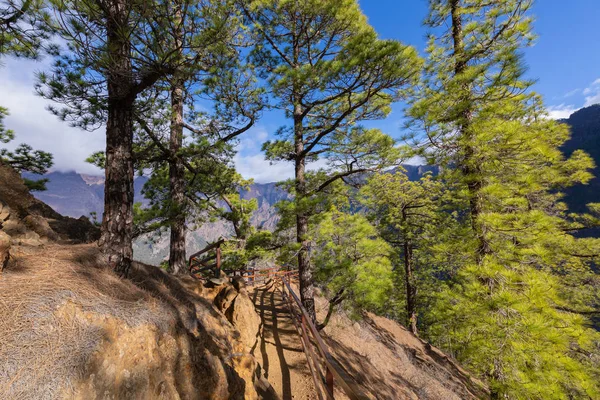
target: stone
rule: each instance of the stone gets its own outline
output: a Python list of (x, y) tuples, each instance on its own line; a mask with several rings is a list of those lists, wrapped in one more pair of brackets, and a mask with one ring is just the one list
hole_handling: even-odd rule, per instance
[(237, 277), (232, 278), (232, 283), (235, 289), (239, 292), (240, 292), (246, 289), (246, 283), (245, 278), (240, 276), (235, 276)]
[(11, 237), (4, 232), (0, 231), (0, 271), (3, 271), (7, 265), (10, 257)]
[(221, 312), (225, 313), (229, 309), (231, 305), (238, 295), (239, 292), (231, 285), (228, 285), (223, 287), (223, 288), (214, 299), (214, 304)]
[(58, 236), (54, 230), (50, 226), (47, 220), (40, 216), (31, 214), (23, 219), (23, 223), (30, 229), (34, 232), (38, 234), (41, 238), (53, 240), (57, 240)]
[(226, 313), (226, 317), (240, 333), (240, 339), (249, 350), (254, 346), (258, 336), (261, 324), (261, 320), (255, 309), (255, 306), (245, 290), (243, 290), (234, 300), (232, 304)]

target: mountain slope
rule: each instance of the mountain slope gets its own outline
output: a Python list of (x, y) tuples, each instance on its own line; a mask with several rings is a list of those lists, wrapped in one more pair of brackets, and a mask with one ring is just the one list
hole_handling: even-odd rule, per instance
[[(588, 185), (578, 185), (567, 190), (565, 199), (571, 211), (580, 213), (587, 212), (587, 203), (600, 202), (600, 103), (580, 110), (574, 113), (567, 119), (560, 121), (569, 125), (571, 129), (571, 139), (564, 144), (563, 150), (567, 156), (577, 149), (585, 150), (594, 159), (596, 166), (593, 172), (594, 176)], [(585, 236), (600, 236), (600, 229), (595, 229), (586, 231)]]

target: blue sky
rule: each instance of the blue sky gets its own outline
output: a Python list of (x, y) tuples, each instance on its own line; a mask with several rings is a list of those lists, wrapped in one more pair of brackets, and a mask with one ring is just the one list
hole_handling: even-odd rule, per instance
[[(538, 80), (533, 89), (543, 95), (550, 114), (556, 118), (564, 118), (581, 107), (600, 102), (600, 0), (537, 0), (533, 13), (536, 20), (534, 27), (538, 37), (535, 46), (525, 50), (525, 59), (529, 68), (528, 77)], [(6, 122), (9, 127), (15, 130), (17, 138), (13, 143), (27, 142), (38, 148), (50, 151), (55, 155), (55, 169), (76, 171), (91, 174), (100, 174), (103, 172), (83, 161), (89, 154), (104, 147), (103, 131), (89, 133), (70, 128), (45, 110), (46, 102), (33, 94), (34, 72), (45, 69), (49, 60), (38, 62), (23, 60), (4, 59), (0, 72), (0, 104), (10, 109), (11, 115)], [(427, 0), (359, 0), (360, 6), (382, 38), (397, 39), (414, 46), (422, 53), (425, 42), (425, 29), (421, 24), (427, 13)], [(239, 146), (239, 153), (235, 160), (238, 169), (247, 178), (253, 177), (259, 182), (268, 182), (290, 177), (292, 173), (291, 165), (281, 164), (270, 166), (260, 151), (261, 143), (270, 137), (283, 121), (278, 114), (266, 114), (242, 140)], [(387, 119), (369, 124), (395, 137), (399, 137), (402, 118), (402, 105), (397, 105)]]

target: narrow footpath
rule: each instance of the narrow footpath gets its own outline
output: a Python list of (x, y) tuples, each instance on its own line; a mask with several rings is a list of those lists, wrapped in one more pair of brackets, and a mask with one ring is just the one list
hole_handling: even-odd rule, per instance
[(264, 374), (278, 395), (283, 400), (297, 399), (302, 400), (313, 400), (318, 399), (305, 355), (302, 349), (300, 338), (295, 328), (286, 303), (279, 287), (266, 286), (254, 288), (250, 293), (262, 323), (258, 339), (253, 349), (252, 353), (262, 366)]

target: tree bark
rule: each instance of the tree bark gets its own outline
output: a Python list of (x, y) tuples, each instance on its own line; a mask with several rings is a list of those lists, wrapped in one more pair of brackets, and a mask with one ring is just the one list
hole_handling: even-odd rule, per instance
[(171, 91), (171, 97), (172, 115), (170, 129), (170, 149), (171, 157), (169, 163), (170, 195), (171, 195), (170, 219), (170, 243), (169, 272), (175, 274), (183, 273), (186, 268), (186, 240), (185, 236), (186, 232), (185, 203), (185, 167), (181, 158), (178, 154), (183, 144), (183, 122), (184, 90), (182, 80), (177, 80), (174, 84)]
[(308, 252), (309, 242), (307, 238), (308, 234), (308, 224), (309, 216), (306, 210), (302, 209), (305, 207), (303, 200), (307, 195), (305, 171), (305, 166), (306, 160), (303, 154), (304, 149), (302, 119), (302, 112), (301, 107), (298, 103), (294, 109), (295, 152), (296, 156), (295, 162), (296, 210), (297, 242), (300, 246), (298, 254), (298, 260), (300, 291), (301, 299), (303, 305), (313, 322), (316, 323), (316, 312), (314, 300), (314, 288), (312, 272), (310, 265), (310, 260)]
[(132, 244), (134, 177), (132, 150), (133, 140), (133, 111), (135, 96), (130, 96), (133, 85), (133, 72), (130, 58), (131, 44), (128, 36), (124, 32), (128, 30), (129, 16), (126, 0), (115, 0), (110, 3), (107, 19), (107, 46), (111, 60), (111, 68), (107, 74), (108, 106), (108, 116), (106, 130), (106, 153), (104, 211), (100, 244), (110, 266), (121, 276), (127, 276), (133, 255)]
[(405, 277), (407, 304), (406, 302), (407, 317), (407, 324), (410, 330), (414, 334), (418, 336), (416, 304), (416, 300), (417, 288), (415, 282), (413, 266), (413, 246), (409, 239), (404, 239), (404, 255)]

